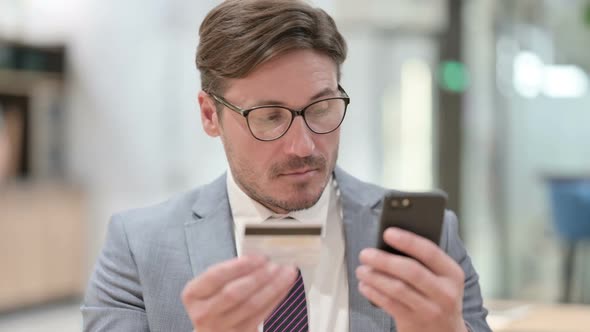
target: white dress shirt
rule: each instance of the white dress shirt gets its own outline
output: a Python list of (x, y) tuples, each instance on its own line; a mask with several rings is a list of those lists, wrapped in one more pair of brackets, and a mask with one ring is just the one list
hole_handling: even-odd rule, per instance
[[(339, 191), (335, 180), (331, 178), (317, 203), (309, 209), (291, 212), (286, 215), (278, 215), (248, 196), (236, 183), (230, 170), (227, 177), (227, 192), (234, 222), (234, 233), (238, 255), (240, 255), (245, 223), (254, 223), (271, 222), (288, 216), (304, 223), (323, 224), (320, 258), (317, 266), (301, 268), (307, 300), (309, 324), (309, 332), (343, 332), (348, 331), (348, 318), (349, 314), (348, 301), (348, 283), (346, 263), (344, 255), (345, 247), (342, 223), (342, 210)], [(263, 331), (261, 325), (258, 331)]]

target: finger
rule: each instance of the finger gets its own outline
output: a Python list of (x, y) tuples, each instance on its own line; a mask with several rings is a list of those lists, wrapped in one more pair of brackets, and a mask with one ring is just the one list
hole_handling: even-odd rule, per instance
[[(460, 305), (463, 294), (463, 279), (457, 280), (447, 277), (442, 277), (436, 276), (423, 265), (411, 258), (395, 255), (376, 249), (364, 249), (360, 255), (360, 260), (362, 264), (366, 265), (375, 270), (400, 280), (412, 287), (420, 293), (427, 299), (441, 308), (454, 308)], [(430, 308), (435, 313), (437, 312), (436, 308)]]
[(416, 259), (422, 263), (438, 276), (448, 276), (454, 279), (461, 278), (463, 273), (461, 267), (436, 244), (425, 238), (408, 231), (393, 227), (387, 229), (383, 235), (384, 242)]
[(246, 275), (229, 281), (215, 294), (211, 295), (210, 297), (200, 298), (195, 297), (189, 298), (183, 292), (183, 300), (186, 311), (194, 324), (200, 327), (207, 326), (210, 324), (216, 324), (217, 314), (242, 301), (251, 292), (256, 291), (256, 287), (260, 287), (261, 284), (269, 279), (278, 267), (276, 264), (270, 265), (266, 264), (259, 267), (253, 271)]
[(392, 278), (388, 275), (384, 274), (365, 265), (361, 265), (356, 269), (356, 274), (360, 281), (376, 290), (385, 296), (395, 300), (403, 304), (413, 311), (431, 310), (431, 307), (434, 307), (433, 303), (426, 298), (414, 288), (410, 285), (398, 279)]
[(209, 297), (219, 291), (224, 285), (230, 281), (245, 275), (251, 272), (266, 262), (266, 258), (259, 256), (244, 256), (214, 265), (208, 269), (198, 277), (188, 282), (183, 291), (182, 298), (185, 305), (192, 299), (200, 299)]
[(274, 263), (268, 263), (261, 266), (257, 269), (246, 275), (229, 282), (216, 294), (209, 300), (205, 306), (208, 310), (208, 314), (215, 315), (224, 312), (233, 307), (240, 304), (250, 298), (266, 284), (279, 271), (280, 267)]
[(221, 317), (225, 317), (226, 322), (232, 326), (249, 326), (253, 324), (256, 326), (272, 313), (275, 309), (283, 300), (295, 282), (297, 277), (297, 272), (295, 268), (291, 267), (281, 267), (270, 280), (252, 296), (243, 302), (223, 313)]
[(365, 296), (368, 300), (381, 308), (396, 319), (402, 320), (402, 319), (411, 315), (411, 310), (406, 306), (402, 303), (396, 300), (383, 295), (378, 291), (372, 287), (368, 285), (363, 282), (360, 282), (358, 288), (359, 286), (359, 292)]
[[(254, 316), (257, 308), (247, 303), (250, 299), (255, 299), (261, 296), (261, 290), (260, 289), (251, 294), (250, 298), (238, 303), (230, 300), (223, 304), (223, 300), (227, 300), (227, 293), (223, 290), (207, 299), (193, 302), (193, 307), (188, 310), (190, 316), (200, 328), (208, 327), (212, 327), (216, 330), (229, 331), (240, 325), (236, 323), (246, 318)], [(259, 283), (265, 287), (274, 284), (287, 284), (282, 288), (289, 288), (290, 283), (296, 274), (292, 271), (285, 276), (285, 272), (281, 272), (285, 268), (280, 268), (275, 264), (269, 265), (271, 275), (266, 282)], [(222, 305), (226, 308), (228, 303), (230, 307), (227, 310), (220, 312), (217, 306)], [(271, 294), (276, 295), (277, 289), (275, 288)], [(272, 266), (278, 267), (276, 272)], [(262, 298), (264, 299), (266, 295), (263, 293)], [(286, 268), (287, 271), (294, 270)], [(265, 270), (266, 266), (260, 269)], [(243, 329), (238, 330), (243, 331)]]
[(439, 289), (441, 281), (428, 269), (414, 259), (403, 256), (395, 255), (373, 248), (369, 248), (361, 251), (360, 258), (361, 263), (377, 271), (402, 281), (410, 285), (428, 298), (436, 297), (439, 293)]

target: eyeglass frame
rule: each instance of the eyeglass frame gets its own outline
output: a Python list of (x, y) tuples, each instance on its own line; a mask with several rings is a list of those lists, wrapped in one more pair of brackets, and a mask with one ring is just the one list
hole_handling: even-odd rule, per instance
[[(222, 97), (211, 92), (205, 91), (210, 96), (217, 102), (237, 113), (243, 116), (246, 120), (248, 128), (252, 136), (259, 141), (268, 142), (278, 140), (286, 134), (292, 125), (292, 124), (296, 116), (302, 116), (304, 122), (307, 128), (314, 133), (319, 135), (328, 134), (338, 129), (341, 125), (345, 117), (348, 106), (350, 103), (350, 98), (344, 89), (338, 83), (338, 91), (344, 95), (340, 97), (331, 97), (317, 100), (312, 102), (299, 110), (295, 110), (283, 105), (261, 105), (252, 107), (245, 109), (231, 103)], [(273, 107), (284, 109), (290, 111), (291, 115), (291, 119), (289, 124), (283, 133), (277, 137), (272, 139), (261, 139), (254, 134), (250, 126), (248, 118), (248, 114), (257, 109), (264, 108), (268, 108)], [(311, 128), (306, 119), (304, 113), (310, 106), (323, 101), (335, 100), (338, 99), (344, 101), (344, 112), (340, 121), (335, 128), (327, 132), (317, 132)]]

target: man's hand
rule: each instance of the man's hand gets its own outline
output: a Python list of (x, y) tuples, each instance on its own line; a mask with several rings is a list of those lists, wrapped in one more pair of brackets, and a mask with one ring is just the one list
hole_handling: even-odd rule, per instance
[(464, 272), (456, 262), (431, 241), (406, 231), (396, 228), (389, 228), (383, 235), (386, 243), (414, 258), (395, 255), (373, 248), (364, 249), (360, 254), (361, 265), (357, 268), (356, 273), (359, 280), (359, 291), (371, 301), (395, 318), (397, 329), (401, 332), (437, 331), (444, 332), (460, 332), (467, 331), (462, 315), (462, 305), (464, 286)]
[(257, 331), (258, 326), (285, 297), (298, 276), (294, 267), (283, 267), (267, 261), (264, 257), (252, 256), (246, 256), (220, 263), (211, 267), (198, 277), (188, 282), (182, 293), (182, 301), (195, 330), (199, 332), (216, 331)]

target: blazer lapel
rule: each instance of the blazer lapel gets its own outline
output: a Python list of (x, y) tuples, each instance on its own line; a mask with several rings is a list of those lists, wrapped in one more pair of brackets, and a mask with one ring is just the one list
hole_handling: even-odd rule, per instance
[(185, 233), (192, 271), (196, 277), (210, 266), (237, 256), (233, 231), (233, 221), (226, 188), (226, 176), (225, 174), (203, 188), (193, 206), (193, 214), (185, 223)]
[(393, 331), (393, 322), (390, 316), (382, 310), (372, 305), (368, 301), (358, 290), (358, 281), (355, 271), (360, 264), (359, 259), (359, 254), (362, 249), (369, 247), (374, 247), (377, 235), (379, 214), (378, 206), (382, 198), (383, 190), (363, 183), (349, 175), (337, 167), (334, 173), (341, 193), (343, 214), (343, 222), (346, 247), (345, 253), (348, 273), (349, 297), (349, 332), (368, 331)]

